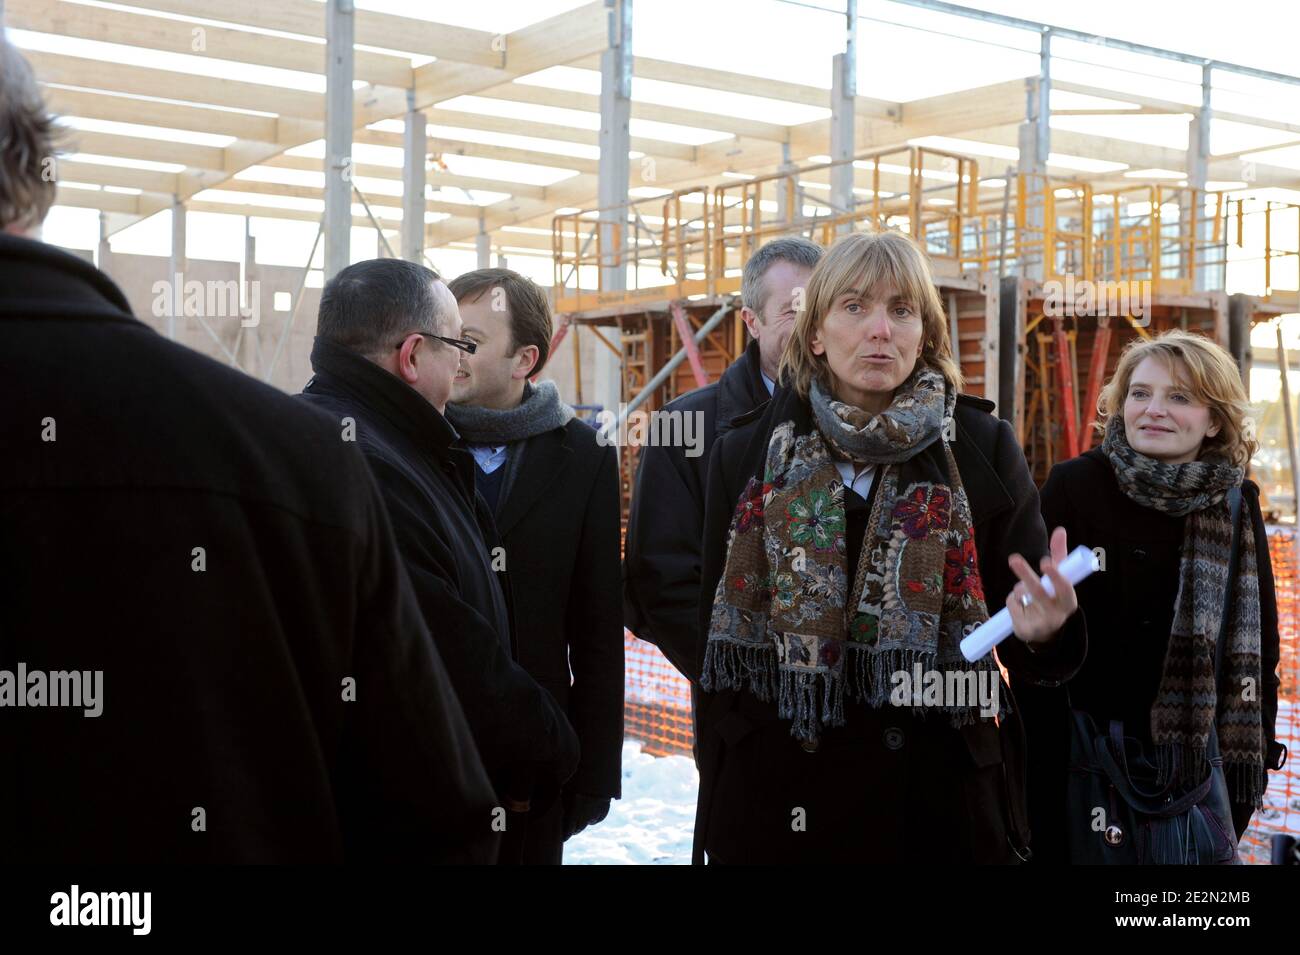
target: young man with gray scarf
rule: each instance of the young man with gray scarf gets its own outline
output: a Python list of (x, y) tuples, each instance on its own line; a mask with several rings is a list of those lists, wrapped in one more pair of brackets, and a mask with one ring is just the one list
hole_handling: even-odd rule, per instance
[(561, 400), (554, 381), (531, 382), (549, 357), (553, 321), (543, 290), (526, 278), (508, 269), (482, 269), (462, 275), (448, 284), (459, 305), (465, 338), (476, 343), (474, 354), (462, 354), (446, 413), (476, 459), (475, 482), (495, 518), (513, 588), (519, 662), (564, 707), (581, 743), (581, 760), (557, 807), (529, 819), (523, 852), (524, 863), (560, 864), (564, 840), (606, 817), (611, 800), (620, 796), (623, 692), (623, 636), (620, 571), (620, 505), (616, 453)]

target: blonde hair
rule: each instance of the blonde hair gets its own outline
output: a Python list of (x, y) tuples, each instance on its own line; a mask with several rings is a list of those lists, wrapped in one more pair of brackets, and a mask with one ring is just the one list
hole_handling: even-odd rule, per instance
[(804, 307), (799, 313), (781, 358), (779, 380), (788, 374), (791, 387), (806, 401), (814, 378), (829, 392), (830, 372), (825, 355), (815, 355), (810, 344), (836, 299), (849, 289), (867, 291), (891, 284), (901, 298), (905, 299), (921, 314), (923, 347), (918, 361), (942, 374), (951, 390), (960, 391), (963, 381), (960, 367), (952, 354), (945, 314), (927, 259), (911, 238), (895, 230), (872, 233), (852, 233), (838, 240), (814, 268), (804, 295)]
[(1124, 405), (1134, 371), (1146, 358), (1155, 357), (1163, 363), (1174, 380), (1197, 400), (1209, 408), (1212, 422), (1219, 424), (1219, 433), (1203, 440), (1199, 456), (1215, 455), (1223, 457), (1238, 467), (1246, 468), (1258, 445), (1246, 426), (1248, 401), (1237, 364), (1229, 352), (1207, 337), (1174, 328), (1148, 340), (1139, 338), (1130, 343), (1122, 353), (1115, 372), (1100, 394), (1097, 407), (1099, 419), (1093, 426), (1104, 433), (1110, 418), (1117, 414), (1122, 423)]

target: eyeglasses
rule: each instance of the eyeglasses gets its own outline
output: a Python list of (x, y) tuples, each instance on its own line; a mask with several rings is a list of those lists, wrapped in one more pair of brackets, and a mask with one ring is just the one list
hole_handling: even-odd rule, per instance
[(393, 347), (396, 349), (400, 349), (406, 338), (411, 334), (418, 334), (426, 338), (431, 338), (452, 346), (468, 354), (474, 354), (478, 344), (468, 339), (459, 339), (442, 336), (424, 332), (412, 332), (406, 336)]

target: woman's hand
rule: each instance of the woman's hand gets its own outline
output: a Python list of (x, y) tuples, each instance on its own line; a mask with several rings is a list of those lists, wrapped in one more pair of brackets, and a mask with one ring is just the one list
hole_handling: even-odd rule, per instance
[[(1035, 644), (1042, 645), (1051, 640), (1078, 606), (1077, 599), (1073, 586), (1056, 568), (1067, 556), (1067, 536), (1064, 528), (1058, 526), (1052, 533), (1050, 544), (1050, 556), (1043, 557), (1040, 562), (1041, 572), (1052, 581), (1056, 595), (1049, 595), (1039, 582), (1039, 575), (1034, 573), (1026, 560), (1017, 552), (1007, 559), (1010, 567), (1020, 580), (1006, 600), (1013, 622), (1013, 630), (1017, 638), (1033, 648)], [(1026, 594), (1031, 602), (1026, 606), (1023, 601)]]

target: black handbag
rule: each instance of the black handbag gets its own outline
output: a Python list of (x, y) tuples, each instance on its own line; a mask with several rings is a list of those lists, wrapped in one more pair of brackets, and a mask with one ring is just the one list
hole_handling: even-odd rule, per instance
[[(1070, 861), (1075, 864), (1127, 865), (1222, 865), (1236, 862), (1237, 847), (1228, 790), (1216, 733), (1213, 723), (1207, 745), (1208, 774), (1196, 785), (1159, 784), (1157, 766), (1144, 754), (1141, 741), (1125, 735), (1121, 721), (1111, 721), (1105, 733), (1100, 733), (1089, 713), (1071, 708), (1071, 740), (1067, 806)], [(1242, 503), (1240, 487), (1229, 492), (1233, 531), (1223, 615), (1215, 652), (1215, 683), (1221, 687), (1224, 650), (1231, 606), (1232, 582), (1236, 579), (1239, 560)]]

